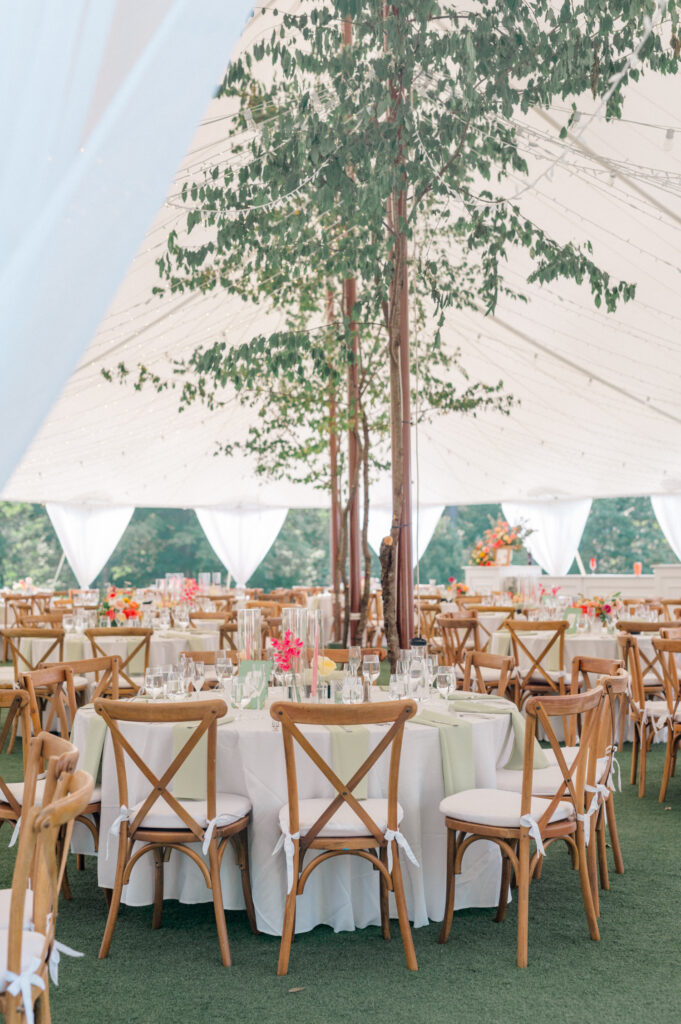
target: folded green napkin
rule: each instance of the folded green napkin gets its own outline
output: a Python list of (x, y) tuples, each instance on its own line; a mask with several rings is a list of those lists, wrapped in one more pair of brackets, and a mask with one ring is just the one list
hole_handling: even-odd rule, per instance
[[(207, 795), (207, 785), (206, 772), (207, 754), (206, 750), (207, 738), (205, 734), (189, 754), (173, 778), (172, 787), (172, 794), (179, 800), (184, 799), (205, 800)], [(173, 758), (177, 755), (190, 738), (191, 733), (197, 726), (196, 722), (176, 724), (173, 728)], [(229, 714), (218, 720), (218, 726), (229, 723), (235, 719)]]
[(88, 724), (85, 748), (79, 759), (78, 768), (89, 773), (97, 783), (101, 772), (101, 759), (108, 726), (100, 715), (94, 714), (88, 716)]
[(509, 630), (501, 630), (493, 633), (488, 645), (490, 653), (507, 657), (510, 653), (511, 644)]
[(473, 731), (470, 722), (452, 719), (450, 715), (424, 709), (412, 720), (419, 724), (438, 728), (444, 788), (445, 796), (475, 788), (475, 775), (473, 751)]
[(264, 708), (266, 704), (268, 689), (269, 679), (272, 669), (272, 663), (267, 661), (259, 660), (242, 660), (239, 665), (238, 677), (243, 680), (250, 671), (262, 671), (262, 682), (259, 690), (257, 694), (251, 701), (248, 706), (247, 710), (255, 710)]
[[(332, 765), (334, 771), (343, 782), (348, 782), (369, 755), (369, 730), (364, 726), (326, 726), (331, 735)], [(368, 777), (366, 774), (353, 791), (355, 798), (359, 800), (366, 799), (368, 794)]]
[[(522, 770), (523, 765), (525, 734), (525, 721), (515, 705), (491, 695), (480, 695), (476, 694), (474, 698), (463, 698), (461, 694), (455, 694), (449, 701), (450, 712), (466, 713), (495, 714), (505, 714), (510, 716), (513, 735), (513, 746), (507, 763), (502, 767), (506, 770)], [(535, 739), (533, 768), (537, 769), (549, 767), (549, 763), (544, 753)]]

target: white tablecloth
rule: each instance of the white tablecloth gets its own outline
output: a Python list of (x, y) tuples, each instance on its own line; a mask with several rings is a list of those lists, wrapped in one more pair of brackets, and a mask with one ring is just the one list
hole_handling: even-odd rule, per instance
[[(251, 876), (258, 927), (268, 934), (281, 934), (286, 883), (284, 854), (271, 855), (279, 835), (278, 812), (287, 799), (285, 770), (281, 730), (274, 730), (267, 711), (253, 712), (218, 728), (218, 789), (248, 796), (254, 806), (249, 834)], [(415, 926), (442, 919), (445, 893), (445, 822), (437, 807), (444, 795), (438, 729), (410, 723), (406, 727), (402, 752), (399, 798), (405, 813), (401, 827), (421, 865), (418, 869), (402, 856), (408, 909)], [(303, 932), (325, 923), (337, 931), (380, 924), (377, 874), (365, 860), (349, 857), (334, 859), (313, 872), (297, 905), (296, 930)], [(496, 906), (500, 881), (500, 855), (496, 845), (477, 842), (466, 855), (456, 889), (456, 908)], [(510, 720), (506, 715), (472, 718), (476, 786), (489, 787), (495, 785), (495, 766), (510, 745)], [(112, 887), (118, 845), (112, 840), (108, 860), (106, 835), (119, 809), (112, 745), (107, 736), (102, 766), (102, 815), (98, 874), (100, 886)], [(192, 904), (211, 899), (199, 871), (186, 856), (173, 852), (165, 870), (164, 897)], [(126, 723), (126, 733), (157, 773), (171, 761), (172, 727), (163, 723), (151, 727)], [(129, 905), (149, 905), (153, 899), (153, 858), (144, 857), (135, 867), (122, 899)], [(300, 797), (333, 796), (330, 786), (301, 751), (297, 758)], [(223, 859), (223, 895), (226, 909), (244, 908), (239, 875), (229, 851)], [(369, 797), (386, 797), (388, 761), (385, 753), (369, 775)], [(75, 716), (74, 743), (84, 751), (91, 708), (84, 708)], [(325, 727), (311, 727), (307, 733), (325, 758), (331, 758), (331, 735)], [(137, 771), (131, 780), (130, 803), (145, 797), (149, 787)], [(81, 832), (74, 840), (75, 851), (88, 851), (88, 837)], [(384, 728), (370, 727), (370, 745), (378, 742)]]
[[(185, 632), (171, 630), (154, 633), (150, 642), (149, 667), (157, 667), (177, 663), (180, 653), (184, 650), (218, 650), (219, 642), (219, 634), (214, 632), (205, 633), (191, 630)], [(107, 655), (127, 658), (129, 650), (134, 649), (140, 641), (137, 637), (116, 637), (116, 628), (111, 628), (111, 637), (98, 638), (98, 644)], [(92, 657), (91, 643), (84, 635), (71, 634), (65, 638), (64, 657), (66, 661), (76, 661)], [(32, 664), (38, 664), (54, 641), (49, 639), (34, 638), (30, 640)], [(57, 661), (56, 652), (50, 656), (50, 661)], [(136, 672), (138, 667), (133, 664), (132, 671)]]

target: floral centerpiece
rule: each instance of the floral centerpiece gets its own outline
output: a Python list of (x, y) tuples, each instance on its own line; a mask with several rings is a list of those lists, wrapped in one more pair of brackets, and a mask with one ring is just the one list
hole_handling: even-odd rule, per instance
[(457, 581), (455, 577), (448, 577), (448, 589), (452, 594), (454, 596), (459, 597), (464, 596), (469, 593), (470, 589), (468, 585), (461, 581)]
[(300, 657), (303, 649), (303, 642), (300, 638), (295, 637), (291, 630), (287, 630), (282, 639), (272, 638), (271, 642), (274, 652), (273, 656), (276, 663), (281, 672), (286, 673), (291, 672), (293, 659)]
[(199, 584), (195, 578), (184, 578), (182, 589), (182, 600), (192, 604), (199, 592)]
[(107, 592), (106, 596), (100, 604), (98, 611), (99, 616), (109, 618), (111, 626), (117, 625), (119, 620), (126, 622), (139, 616), (140, 606), (134, 597), (135, 591), (131, 589), (118, 589), (112, 586)]
[(555, 585), (550, 588), (543, 587), (543, 584), (539, 584), (538, 591), (539, 603), (546, 603), (549, 599), (557, 597), (562, 587)]
[(600, 620), (606, 626), (613, 615), (620, 611), (623, 605), (621, 599), (619, 601), (620, 591), (610, 597), (603, 597), (595, 596), (591, 598), (585, 598), (581, 594), (573, 604), (573, 607), (580, 609), (584, 615), (591, 616)]
[(533, 531), (522, 524), (512, 526), (505, 520), (499, 519), (496, 524), (485, 531), (482, 538), (477, 541), (471, 554), (471, 563), (477, 565), (510, 564), (512, 550), (522, 550), (523, 542)]

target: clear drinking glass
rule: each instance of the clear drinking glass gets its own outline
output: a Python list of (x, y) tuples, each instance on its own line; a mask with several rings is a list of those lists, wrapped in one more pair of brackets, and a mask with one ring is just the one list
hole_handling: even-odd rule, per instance
[(348, 666), (351, 674), (355, 675), (359, 672), (359, 668), (362, 660), (361, 647), (357, 646), (353, 646), (349, 648), (349, 655)]
[(375, 654), (368, 654), (364, 656), (363, 663), (363, 675), (369, 678), (371, 687), (373, 686), (378, 678), (380, 673), (380, 667), (379, 656)]
[(194, 664), (194, 688), (196, 692), (200, 692), (202, 690), (205, 680), (205, 664), (201, 661), (196, 661)]
[(451, 677), (449, 668), (445, 666), (438, 666), (437, 673), (435, 679), (437, 690), (441, 698), (446, 699), (449, 693), (451, 681)]

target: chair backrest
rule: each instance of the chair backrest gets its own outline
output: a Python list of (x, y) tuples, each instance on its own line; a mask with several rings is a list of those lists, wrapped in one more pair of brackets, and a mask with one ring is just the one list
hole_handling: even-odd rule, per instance
[(220, 626), (219, 633), (219, 646), (221, 650), (224, 649), (236, 651), (236, 642), (238, 626), (236, 622), (227, 622)]
[(486, 614), (503, 615), (503, 619), (493, 628), (498, 631), (504, 628), (507, 621), (513, 618), (517, 610), (517, 606), (513, 605), (489, 605), (477, 604), (474, 608), (475, 613), (478, 618), (478, 626), (481, 645), (486, 648), (491, 640), (493, 630), (489, 628), (484, 620), (480, 617)]
[[(39, 733), (42, 727), (49, 734), (56, 720), (59, 726), (59, 733), (62, 738), (67, 739), (77, 710), (73, 670), (69, 663), (64, 663), (55, 667), (51, 666), (20, 674), (19, 683), (28, 693), (34, 733)], [(46, 703), (47, 719), (41, 725), (41, 715), (39, 702)]]
[[(180, 656), (192, 661), (202, 663), (209, 666), (214, 666), (215, 664), (217, 652), (212, 650), (210, 651), (192, 651), (187, 650), (180, 652)], [(220, 652), (221, 654), (225, 654), (228, 656), (234, 652)], [(235, 657), (231, 661), (236, 662)]]
[(619, 668), (614, 674), (600, 676), (597, 683), (606, 693), (596, 747), (596, 755), (598, 759), (607, 758), (607, 762), (598, 772), (598, 781), (605, 785), (609, 783), (617, 741), (617, 725), (618, 721), (617, 704), (628, 701), (629, 685), (629, 675), (624, 668)]
[(426, 640), (430, 639), (434, 636), (435, 622), (437, 617), (441, 611), (441, 599), (438, 597), (414, 595), (414, 615), (416, 623), (419, 625), (419, 634)]
[[(115, 758), (120, 804), (130, 808), (127, 768), (127, 759), (137, 768), (150, 784), (150, 791), (132, 820), (125, 823), (120, 835), (132, 837), (157, 801), (162, 798), (183, 823), (184, 827), (191, 830), (199, 840), (203, 838), (203, 828), (175, 798), (169, 788), (178, 771), (202, 738), (206, 734), (206, 799), (208, 820), (216, 817), (216, 759), (218, 719), (226, 715), (227, 706), (224, 700), (217, 698), (182, 703), (156, 702), (145, 704), (133, 701), (113, 701), (99, 698), (94, 703), (95, 712), (101, 716), (110, 730)], [(140, 752), (121, 727), (130, 722), (151, 725), (155, 723), (196, 723), (196, 728), (189, 730), (187, 740), (158, 777), (149, 767)]]
[(641, 620), (622, 620), (617, 621), (617, 631), (631, 634), (650, 633), (657, 633), (660, 627), (660, 623)]
[(190, 612), (189, 619), (192, 626), (196, 626), (201, 620), (205, 621), (225, 623), (229, 620), (231, 614), (227, 611), (197, 611), (195, 612)]
[[(504, 656), (473, 650), (469, 650), (466, 656), (462, 687), (464, 691), (470, 691), (473, 681), (478, 692), (486, 693), (496, 688), (500, 697), (504, 697), (513, 669), (513, 659), (509, 656)], [(495, 679), (486, 681), (482, 669), (492, 669), (495, 673)]]
[[(299, 831), (299, 803), (296, 764), (296, 744), (302, 749), (337, 793), (300, 840), (301, 850), (307, 849), (334, 814), (346, 803), (362, 821), (368, 830), (380, 844), (384, 841), (383, 831), (355, 797), (353, 791), (385, 751), (390, 747), (390, 762), (387, 799), (387, 828), (393, 830), (397, 829), (397, 804), (399, 769), (403, 735), (406, 722), (416, 714), (417, 706), (413, 700), (404, 700), (352, 705), (322, 705), (309, 703), (275, 702), (269, 707), (272, 720), (281, 722), (286, 767), (289, 816), (289, 830), (292, 834)], [(349, 780), (342, 781), (302, 732), (300, 727), (316, 725), (337, 726), (367, 725), (389, 723), (390, 727)]]
[(91, 701), (100, 696), (109, 696), (115, 699), (119, 699), (119, 673), (122, 659), (118, 656), (106, 656), (59, 663), (51, 663), (47, 665), (41, 665), (41, 668), (70, 668), (75, 681), (76, 676), (90, 675), (94, 676), (95, 688), (91, 697)]
[[(54, 944), (59, 892), (64, 862), (59, 855), (61, 850), (69, 845), (73, 823), (89, 804), (94, 784), (92, 777), (85, 771), (61, 770), (53, 763), (48, 771), (47, 781), (55, 780), (49, 797), (47, 782), (42, 807), (32, 806), (24, 811), (13, 875), (7, 941), (7, 969), (18, 977), (21, 973), (23, 954), (22, 946), (25, 933), (25, 911), (26, 893), (31, 888), (33, 895), (32, 930), (45, 937), (42, 953), (38, 959), (45, 964)], [(15, 997), (6, 992), (6, 1020), (18, 1020), (21, 1007), (24, 1020), (28, 1014), (23, 1004), (23, 994), (20, 990)], [(28, 986), (28, 991), (34, 993), (38, 991), (36, 987)]]
[[(28, 693), (24, 690), (18, 689), (0, 689), (0, 708), (6, 712), (0, 736), (0, 754), (4, 751), (5, 745), (12, 732), (16, 720), (21, 724), (21, 729), (24, 775), (25, 781), (27, 773), (27, 757), (31, 735), (31, 724)], [(18, 817), (21, 813), (21, 806), (0, 774), (0, 790), (4, 802), (8, 803)]]
[[(644, 694), (646, 685), (663, 686), (663, 670), (658, 653), (653, 646), (652, 658), (646, 649), (642, 651), (637, 633), (625, 630), (619, 630), (617, 637), (617, 641), (622, 653), (622, 659), (631, 677), (632, 690), (636, 700), (641, 702), (645, 700)], [(656, 629), (641, 631), (649, 633), (658, 633)], [(656, 627), (658, 624), (644, 624)]]
[(119, 677), (125, 680), (136, 692), (139, 688), (131, 676), (131, 666), (135, 657), (143, 651), (144, 663), (143, 668), (145, 672), (149, 664), (150, 643), (153, 633), (153, 629), (140, 627), (105, 627), (85, 629), (85, 634), (90, 641), (94, 659), (108, 656), (101, 643), (103, 639), (130, 638), (138, 642), (130, 646), (126, 657), (120, 657), (120, 664), (118, 668)]
[(62, 621), (65, 613), (64, 611), (53, 611), (37, 614), (20, 614), (17, 619), (17, 625), (24, 628), (32, 628), (45, 627), (58, 628), (62, 626)]
[(264, 617), (277, 617), (281, 616), (281, 604), (273, 601), (255, 600), (248, 600), (244, 606), (248, 609), (253, 609), (260, 608)]
[[(556, 650), (559, 668), (562, 672), (564, 665), (564, 646), (565, 634), (570, 624), (565, 620), (548, 620), (533, 622), (524, 620), (508, 619), (504, 626), (510, 633), (514, 661), (518, 672), (519, 686), (521, 690), (533, 680), (545, 683), (557, 693), (560, 688), (552, 678), (547, 664), (552, 651)], [(531, 653), (527, 645), (527, 633), (540, 633), (542, 649), (538, 655)], [(530, 665), (521, 670), (520, 665), (524, 660)]]
[(679, 659), (681, 655), (681, 638), (670, 639), (661, 637), (652, 639), (653, 646), (658, 656), (659, 663), (662, 669), (664, 690), (670, 721), (673, 721), (680, 705), (681, 693), (679, 682)]
[(483, 603), (484, 599), (482, 595), (461, 595), (456, 598), (456, 602), (461, 609), (474, 608)]
[(581, 656), (576, 656), (572, 658), (571, 673), (571, 680), (570, 693), (576, 693), (586, 691), (600, 685), (599, 676), (616, 676), (619, 670), (623, 668), (623, 660)]
[(444, 663), (464, 670), (467, 653), (470, 649), (481, 650), (477, 617), (473, 614), (468, 613), (450, 613), (438, 615), (436, 619), (436, 626), (442, 637), (442, 655)]
[[(63, 662), (64, 658), (63, 652), (65, 633), (63, 628), (14, 627), (3, 631), (14, 667), (15, 679), (22, 673), (35, 670), (40, 663), (47, 661), (56, 661)], [(39, 656), (34, 655), (32, 640), (50, 641), (47, 648), (41, 650)]]
[[(576, 814), (585, 815), (585, 786), (593, 787), (596, 779), (596, 747), (605, 693), (603, 689), (599, 687), (585, 693), (573, 695), (541, 695), (529, 697), (525, 706), (526, 716), (521, 807), (521, 816), (531, 814), (533, 786), (533, 773), (535, 746), (540, 726), (553, 752), (561, 776), (554, 794), (547, 798), (549, 802), (537, 821), (540, 831), (548, 825), (559, 802), (569, 800), (573, 805)], [(582, 722), (581, 740), (576, 755), (568, 766), (562, 747), (551, 720), (559, 717), (563, 721), (569, 717), (580, 718)]]
[[(349, 663), (350, 657), (350, 649), (346, 648), (327, 648), (322, 651), (323, 656), (334, 662), (338, 665), (345, 665)], [(364, 647), (361, 649), (362, 659), (366, 655), (377, 655), (380, 661), (386, 660), (387, 652), (385, 649), (380, 647)]]

